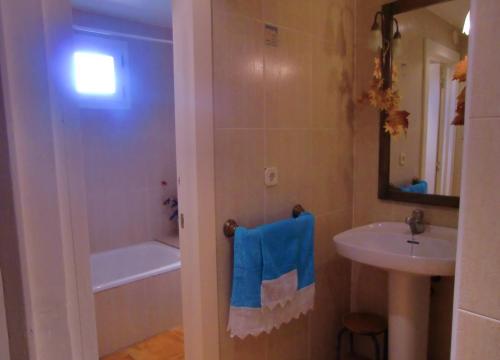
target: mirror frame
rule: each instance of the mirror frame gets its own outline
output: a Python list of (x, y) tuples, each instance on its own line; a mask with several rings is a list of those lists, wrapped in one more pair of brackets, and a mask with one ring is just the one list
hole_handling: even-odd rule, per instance
[[(384, 126), (387, 115), (386, 111), (380, 111), (379, 141), (379, 173), (378, 198), (384, 200), (388, 200), (458, 208), (460, 203), (460, 198), (456, 196), (451, 196), (432, 194), (409, 193), (396, 190), (390, 186), (390, 159), (391, 137), (385, 130)], [(382, 12), (385, 20), (382, 25), (382, 35), (384, 42), (392, 40), (393, 30), (393, 16), (403, 13), (431, 5), (450, 1), (452, 0), (398, 0), (382, 6)], [(382, 70), (384, 82), (384, 88), (390, 87), (392, 82), (392, 58), (391, 51), (387, 51), (383, 62), (383, 66)]]

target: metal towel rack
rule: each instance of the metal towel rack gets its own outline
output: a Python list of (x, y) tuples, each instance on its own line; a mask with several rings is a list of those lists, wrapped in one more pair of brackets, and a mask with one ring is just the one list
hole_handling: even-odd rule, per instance
[[(237, 222), (233, 219), (229, 219), (224, 223), (223, 228), (223, 232), (226, 237), (230, 238), (234, 237), (235, 231), (238, 226)], [(305, 211), (305, 209), (299, 204), (298, 204), (293, 207), (292, 212), (292, 217), (297, 218), (301, 213)]]

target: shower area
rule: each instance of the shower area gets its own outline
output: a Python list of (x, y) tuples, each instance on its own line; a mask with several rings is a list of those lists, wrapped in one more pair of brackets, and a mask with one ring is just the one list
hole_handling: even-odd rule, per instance
[(94, 294), (99, 352), (100, 357), (114, 353), (146, 339), (182, 326), (182, 309), (180, 283), (180, 255), (178, 238), (173, 67), (171, 8), (169, 0), (160, 0), (144, 2), (101, 0), (72, 0), (74, 44), (73, 61), (73, 83), (81, 132), (88, 227), (91, 254), (92, 290)]

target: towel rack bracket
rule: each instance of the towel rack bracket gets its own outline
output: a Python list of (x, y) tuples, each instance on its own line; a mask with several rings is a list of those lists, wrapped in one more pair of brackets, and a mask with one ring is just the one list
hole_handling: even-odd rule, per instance
[(230, 219), (225, 222), (223, 227), (223, 231), (226, 237), (232, 237), (235, 235), (235, 231), (238, 226), (237, 222), (235, 220), (231, 219)]
[(295, 218), (299, 217), (301, 213), (305, 212), (305, 210), (302, 205), (298, 204), (294, 206), (292, 212), (292, 216)]

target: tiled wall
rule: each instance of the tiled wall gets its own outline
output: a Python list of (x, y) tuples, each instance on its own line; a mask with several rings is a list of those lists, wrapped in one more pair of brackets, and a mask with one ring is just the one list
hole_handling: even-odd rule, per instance
[[(382, 201), (377, 198), (378, 175), (379, 123), (378, 113), (371, 107), (363, 105), (357, 105), (355, 109), (354, 142), (354, 164), (353, 225), (358, 226), (379, 221), (403, 221), (415, 207), (423, 208), (426, 220), (432, 224), (445, 226), (456, 227), (458, 222), (458, 210), (450, 208), (444, 208), (396, 202)], [(449, 355), (453, 296), (453, 279), (443, 278), (441, 282), (433, 285), (434, 289), (434, 294), (431, 300), (431, 317), (429, 351), (433, 359), (447, 359)], [(354, 264), (352, 271), (352, 286), (351, 301), (353, 309), (371, 311), (383, 314), (387, 313), (387, 273), (376, 268)], [(356, 76), (355, 93), (359, 95), (367, 86), (371, 79), (373, 68), (373, 52), (369, 49), (368, 42), (369, 34), (374, 14), (386, 0), (363, 0), (356, 3), (356, 65), (355, 70)]]
[(107, 355), (182, 324), (182, 300), (180, 295), (181, 289), (181, 278), (180, 269), (147, 278), (104, 291), (95, 294), (96, 323), (100, 356)]
[[(91, 251), (97, 252), (161, 238), (175, 231), (175, 223), (168, 220), (170, 212), (161, 204), (168, 197), (176, 194), (175, 137), (172, 45), (168, 44), (121, 38), (112, 38), (127, 42), (130, 77), (131, 104), (128, 110), (84, 109), (80, 111), (84, 152)], [(168, 39), (171, 34), (169, 29), (161, 28), (75, 11), (75, 24)], [(169, 184), (166, 188), (160, 184), (163, 180)]]
[[(335, 335), (339, 328), (341, 315), (349, 310), (350, 263), (336, 255), (332, 243), (332, 236), (352, 226), (352, 170), (353, 166), (352, 141), (354, 9), (350, 0), (289, 1), (275, 0), (213, 0), (214, 56), (216, 197), (217, 228), (221, 229), (226, 218), (234, 218), (248, 227), (290, 216), (293, 204), (300, 203), (317, 216), (316, 240), (317, 299), (314, 312), (266, 335), (244, 340), (231, 340), (226, 330), (228, 314), (232, 259), (232, 243), (219, 232), (217, 242), (221, 358), (226, 359), (288, 359), (331, 359), (334, 353)], [(271, 188), (264, 187), (264, 166), (276, 166), (279, 171), (279, 185)], [(265, 45), (265, 24), (272, 24), (278, 27), (278, 42), (276, 47)]]
[(467, 94), (469, 98), (467, 104), (470, 108), (465, 130), (465, 145), (462, 196), (462, 207), (459, 226), (459, 248), (457, 264), (456, 308), (454, 330), (453, 360), (495, 359), (499, 357), (500, 349), (500, 225), (498, 221), (498, 215), (500, 208), (500, 192), (497, 187), (500, 182), (500, 105), (497, 98), (500, 93), (500, 75), (494, 69), (500, 62), (500, 47), (491, 45), (497, 42), (497, 27), (500, 20), (500, 4), (495, 0), (474, 0), (471, 14), (472, 30), (472, 41)]

